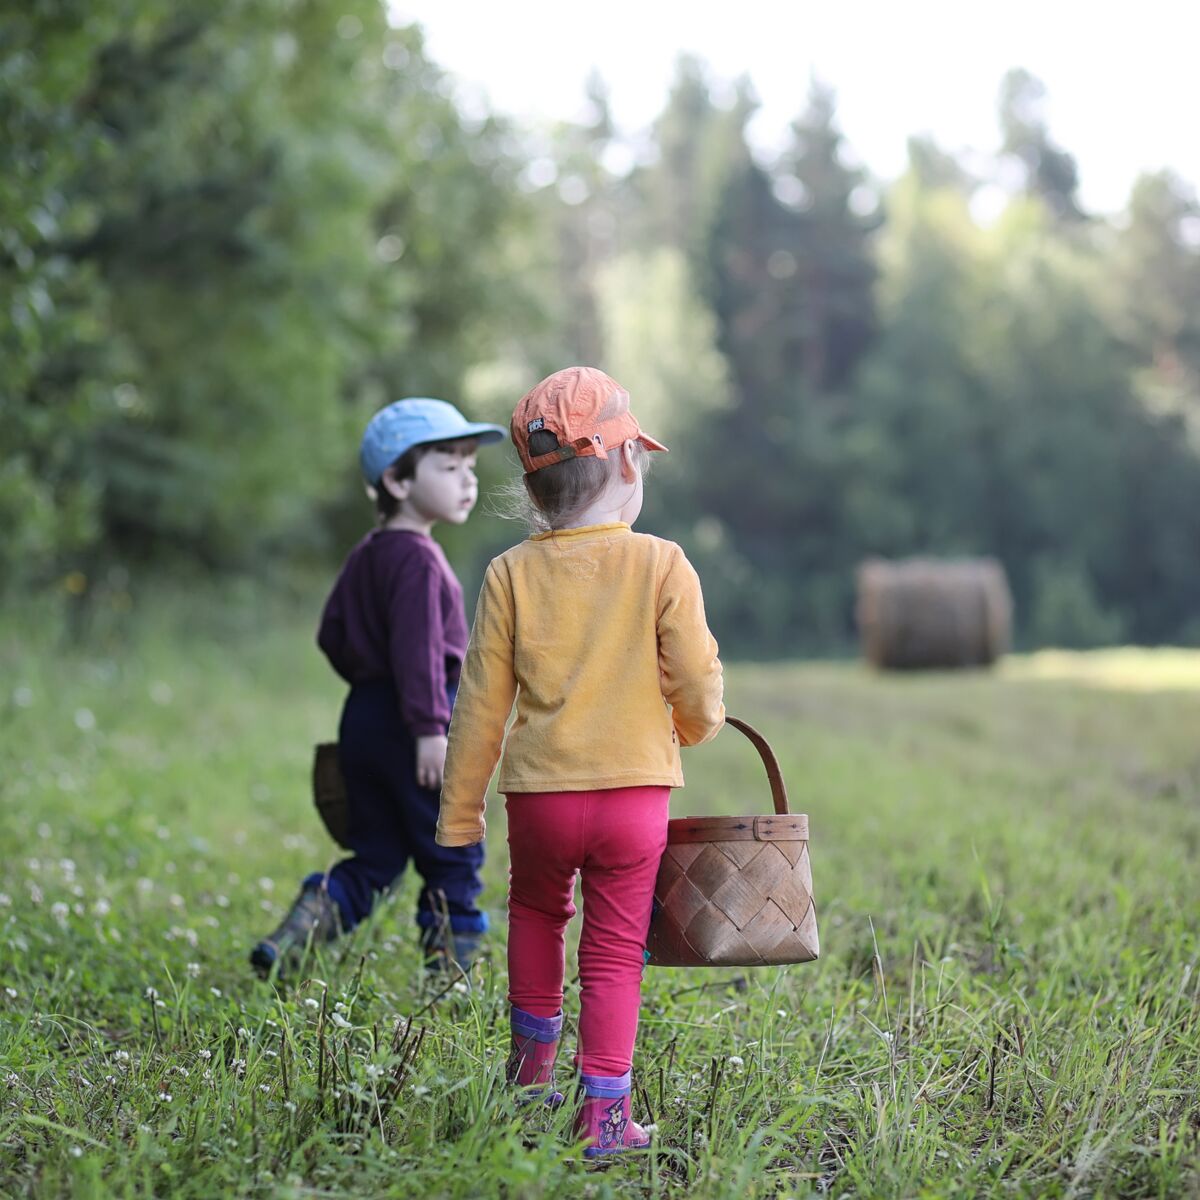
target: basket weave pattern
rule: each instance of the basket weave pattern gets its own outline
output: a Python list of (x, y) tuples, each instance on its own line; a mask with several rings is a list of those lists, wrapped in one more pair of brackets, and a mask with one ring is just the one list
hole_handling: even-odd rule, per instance
[(649, 964), (664, 966), (751, 966), (806, 962), (818, 958), (819, 947), (808, 846), (808, 824), (806, 816), (789, 813), (784, 786), (772, 751), (760, 734), (732, 717), (726, 721), (746, 734), (761, 752), (771, 782), (777, 816), (685, 818), (669, 822), (667, 845), (655, 885), (656, 910), (648, 938)]

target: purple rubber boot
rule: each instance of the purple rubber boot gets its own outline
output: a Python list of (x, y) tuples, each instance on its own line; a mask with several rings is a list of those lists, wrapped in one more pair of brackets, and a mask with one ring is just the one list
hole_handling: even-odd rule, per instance
[(547, 1018), (539, 1018), (514, 1006), (510, 1012), (511, 1051), (506, 1070), (507, 1082), (523, 1090), (517, 1100), (521, 1104), (539, 1102), (555, 1108), (563, 1103), (563, 1094), (555, 1089), (554, 1069), (563, 1019), (562, 1014)]
[(586, 1141), (584, 1156), (590, 1160), (604, 1155), (648, 1147), (651, 1139), (643, 1128), (630, 1119), (631, 1072), (626, 1072), (623, 1076), (608, 1077), (583, 1074), (580, 1078), (584, 1089), (584, 1099), (575, 1121), (575, 1136)]

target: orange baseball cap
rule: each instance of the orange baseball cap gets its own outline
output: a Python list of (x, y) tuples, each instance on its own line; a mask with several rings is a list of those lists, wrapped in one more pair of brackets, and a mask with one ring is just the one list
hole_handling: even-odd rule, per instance
[[(512, 438), (527, 473), (576, 457), (591, 455), (606, 459), (608, 451), (634, 438), (650, 451), (667, 451), (667, 447), (643, 432), (630, 410), (628, 391), (598, 368), (574, 366), (559, 370), (540, 382), (521, 399), (514, 412), (511, 425)], [(533, 457), (529, 449), (529, 437), (541, 429), (554, 433), (560, 444), (556, 450)]]

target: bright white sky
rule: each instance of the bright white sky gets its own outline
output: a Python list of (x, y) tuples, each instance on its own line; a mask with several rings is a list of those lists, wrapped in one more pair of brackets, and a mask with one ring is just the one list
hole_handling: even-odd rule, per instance
[(459, 80), (465, 98), (484, 96), (499, 110), (530, 121), (581, 116), (586, 76), (596, 67), (609, 85), (614, 116), (626, 135), (645, 129), (663, 105), (677, 54), (691, 51), (708, 62), (718, 79), (749, 74), (763, 103), (750, 132), (764, 152), (782, 143), (789, 121), (802, 109), (812, 71), (838, 91), (840, 124), (853, 151), (875, 175), (887, 179), (902, 170), (907, 135), (928, 132), (946, 149), (992, 150), (998, 139), (995, 111), (999, 81), (1010, 66), (1024, 66), (1045, 82), (1050, 135), (1077, 158), (1084, 206), (1101, 212), (1120, 209), (1138, 172), (1170, 166), (1194, 186), (1200, 185), (1200, 4), (1195, 0), (940, 0), (735, 0), (709, 4), (676, 0), (611, 0), (590, 4), (548, 0), (388, 0), (394, 20), (422, 23), (431, 57)]

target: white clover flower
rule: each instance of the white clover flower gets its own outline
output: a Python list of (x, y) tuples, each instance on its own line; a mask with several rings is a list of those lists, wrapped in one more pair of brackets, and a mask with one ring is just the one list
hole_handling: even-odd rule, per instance
[(31, 902), (36, 905), (41, 904), (44, 897), (42, 890), (37, 884), (30, 884), (29, 889), (29, 894)]
[(250, 1031), (244, 1027), (239, 1027), (237, 1031), (237, 1037), (240, 1039), (249, 1039), (251, 1036)]
[(304, 1005), (312, 1009), (320, 1009), (320, 1002), (312, 997), (306, 997), (304, 1000)]
[(214, 986), (209, 989), (212, 995), (217, 998), (221, 998), (223, 994), (221, 990)]
[(265, 1094), (269, 1094), (270, 1090), (270, 1086), (264, 1083), (259, 1085), (259, 1091)]
[(744, 1068), (744, 1061), (742, 1057), (735, 1055), (728, 1057), (728, 1062), (730, 1066), (739, 1071)]
[(6, 1073), (5, 1080), (10, 1087), (18, 1086), (20, 1082), (19, 1076), (12, 1072)]
[(240, 1076), (244, 1074), (247, 1064), (247, 1060), (240, 1058), (236, 1058), (232, 1061), (231, 1065), (236, 1074)]
[(137, 880), (136, 886), (139, 893), (148, 894), (154, 890), (154, 881), (146, 877), (142, 877)]
[(261, 890), (268, 892), (272, 891), (275, 885), (274, 880), (268, 877), (262, 877), (258, 880), (258, 884)]
[(205, 1080), (211, 1080), (213, 1076), (212, 1075), (212, 1070), (206, 1069), (203, 1073), (202, 1078)]
[(70, 912), (70, 907), (65, 903), (60, 901), (54, 903), (51, 907), (51, 916), (61, 925), (65, 925)]
[(0, 907), (10, 907), (12, 903), (11, 896), (6, 893), (0, 892)]
[(164, 1090), (159, 1092), (158, 1097), (159, 1101), (165, 1103), (170, 1103), (173, 1099), (173, 1095)]
[(189, 1073), (188, 1069), (182, 1066), (175, 1066), (170, 1069), (174, 1073), (185, 1079), (189, 1077)]
[(17, 999), (19, 994), (17, 990), (10, 986), (5, 988), (5, 994), (11, 999)]
[(427, 1086), (421, 1085), (415, 1085), (412, 1089), (413, 1096), (422, 1097), (429, 1094), (430, 1090)]
[(350, 1010), (347, 1005), (340, 1001), (334, 1004), (334, 1011), (340, 1013), (346, 1013)]
[(201, 1049), (198, 1053), (198, 1057), (204, 1061), (210, 1061), (212, 1057), (212, 1051), (207, 1049)]
[(186, 972), (189, 978), (193, 979), (198, 978), (200, 971), (200, 965), (195, 962), (188, 962), (186, 965)]
[(72, 1157), (78, 1158), (82, 1156), (83, 1152), (82, 1148), (78, 1146), (72, 1146), (70, 1149), (70, 1153)]
[(381, 1077), (384, 1073), (384, 1069), (376, 1064), (369, 1064), (366, 1068), (366, 1073), (369, 1078), (374, 1079)]
[(114, 1052), (114, 1059), (119, 1062), (128, 1062), (130, 1059), (130, 1054), (126, 1051), (120, 1049)]
[(289, 1100), (284, 1102), (283, 1106), (288, 1112), (292, 1113), (296, 1112), (297, 1108), (295, 1102)]
[(107, 898), (101, 897), (93, 904), (92, 910), (95, 915), (103, 917), (107, 915), (111, 910), (111, 903)]
[(165, 1002), (161, 999), (157, 999), (153, 1002), (156, 1008), (165, 1008)]

